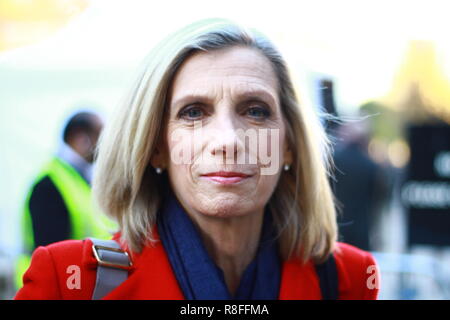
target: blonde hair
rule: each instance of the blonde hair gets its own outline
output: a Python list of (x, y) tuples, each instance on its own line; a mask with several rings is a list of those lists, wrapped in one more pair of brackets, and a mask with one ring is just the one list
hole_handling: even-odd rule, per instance
[(284, 60), (271, 43), (263, 36), (255, 31), (248, 30), (229, 21), (220, 19), (209, 19), (192, 24), (170, 36), (150, 52), (137, 79), (114, 119), (101, 135), (98, 151), (96, 174), (93, 183), (93, 193), (102, 210), (115, 219), (120, 227), (122, 241), (126, 242), (131, 250), (138, 252), (155, 238), (152, 234), (164, 189), (169, 187), (167, 174), (157, 175), (149, 163), (162, 132), (168, 92), (175, 73), (186, 58), (195, 52), (217, 50), (234, 46), (245, 46), (256, 49), (267, 57), (272, 64), (278, 79), (280, 104), (287, 126), (287, 138), (294, 160), (290, 170), (282, 173), (278, 184), (268, 204), (271, 210), (278, 233), (281, 253), (284, 259), (299, 257), (304, 261), (312, 259), (316, 262), (323, 262), (334, 249), (337, 236), (336, 216), (333, 196), (328, 180), (331, 164), (330, 145), (318, 118), (311, 107), (300, 107)]

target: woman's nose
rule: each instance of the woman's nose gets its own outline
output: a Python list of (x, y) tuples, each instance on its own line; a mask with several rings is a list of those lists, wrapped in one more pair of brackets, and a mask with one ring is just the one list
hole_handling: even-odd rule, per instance
[(230, 117), (218, 117), (215, 122), (215, 124), (213, 127), (213, 134), (211, 135), (213, 139), (210, 145), (210, 152), (212, 156), (216, 157), (220, 155), (227, 164), (235, 163), (244, 150), (243, 145), (238, 133), (240, 129), (237, 127), (235, 121)]

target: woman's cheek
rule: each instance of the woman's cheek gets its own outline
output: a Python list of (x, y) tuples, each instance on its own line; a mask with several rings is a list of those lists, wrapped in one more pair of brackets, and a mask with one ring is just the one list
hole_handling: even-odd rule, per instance
[(276, 175), (262, 175), (260, 176), (260, 180), (258, 184), (258, 190), (257, 194), (261, 196), (262, 197), (263, 196), (270, 195), (270, 194), (275, 188), (278, 178), (278, 174)]

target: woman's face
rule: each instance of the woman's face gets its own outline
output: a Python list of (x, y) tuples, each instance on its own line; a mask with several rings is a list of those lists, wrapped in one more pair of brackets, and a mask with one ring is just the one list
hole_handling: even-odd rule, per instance
[(169, 96), (168, 117), (165, 128), (164, 163), (156, 163), (156, 165), (167, 169), (171, 185), (179, 201), (189, 213), (198, 213), (209, 216), (224, 217), (240, 216), (263, 211), (277, 184), (283, 164), (291, 162), (291, 155), (286, 146), (285, 129), (278, 96), (278, 84), (276, 76), (268, 59), (255, 49), (240, 47), (233, 47), (216, 51), (195, 53), (184, 62), (174, 78)]

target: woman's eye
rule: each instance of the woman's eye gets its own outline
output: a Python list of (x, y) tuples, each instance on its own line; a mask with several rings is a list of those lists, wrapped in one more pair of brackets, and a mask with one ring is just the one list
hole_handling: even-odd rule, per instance
[(181, 111), (179, 115), (179, 117), (187, 120), (196, 120), (201, 119), (204, 115), (204, 114), (203, 110), (199, 107), (192, 107)]
[(263, 107), (252, 107), (247, 110), (247, 113), (250, 117), (260, 119), (265, 119), (269, 117), (270, 115), (270, 111)]

